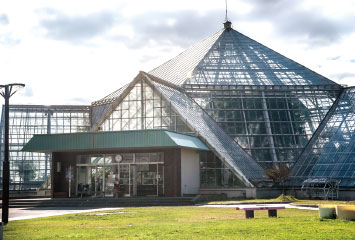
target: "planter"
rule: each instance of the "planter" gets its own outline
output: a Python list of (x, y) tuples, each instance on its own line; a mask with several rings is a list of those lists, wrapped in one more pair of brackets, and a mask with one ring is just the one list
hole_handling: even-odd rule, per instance
[(319, 215), (321, 218), (334, 219), (336, 218), (336, 206), (334, 205), (319, 205)]
[(347, 220), (355, 221), (355, 206), (351, 205), (339, 205), (341, 206), (336, 206), (336, 212), (337, 218)]

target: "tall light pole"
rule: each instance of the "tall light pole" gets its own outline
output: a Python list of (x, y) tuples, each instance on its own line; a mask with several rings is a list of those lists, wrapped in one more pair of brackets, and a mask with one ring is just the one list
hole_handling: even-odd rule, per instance
[(4, 158), (3, 163), (2, 194), (2, 225), (6, 225), (8, 223), (9, 203), (9, 147), (9, 101), (10, 97), (14, 94), (20, 89), (25, 87), (25, 84), (15, 83), (11, 83), (13, 84), (0, 85), (0, 90), (2, 90), (0, 93), (5, 99), (5, 120), (4, 143)]

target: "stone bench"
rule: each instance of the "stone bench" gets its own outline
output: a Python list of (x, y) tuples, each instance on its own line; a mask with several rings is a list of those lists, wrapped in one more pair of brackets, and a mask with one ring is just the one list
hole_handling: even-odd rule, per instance
[(248, 218), (254, 218), (254, 211), (257, 210), (268, 210), (268, 216), (271, 217), (277, 217), (277, 210), (280, 209), (285, 209), (285, 207), (283, 206), (244, 206), (240, 207), (237, 207), (236, 210), (244, 210), (245, 212), (245, 217)]

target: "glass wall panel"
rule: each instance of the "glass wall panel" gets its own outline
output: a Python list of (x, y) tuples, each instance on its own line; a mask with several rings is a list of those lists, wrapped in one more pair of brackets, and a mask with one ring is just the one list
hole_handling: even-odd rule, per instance
[(355, 88), (350, 88), (345, 90), (340, 97), (337, 106), (333, 109), (328, 118), (323, 122), (323, 126), (315, 134), (313, 142), (305, 150), (293, 169), (293, 177), (302, 179), (311, 178), (323, 178), (336, 179), (340, 180), (340, 186), (349, 187), (355, 187)]
[[(45, 134), (66, 133), (85, 132), (90, 130), (90, 113), (89, 106), (51, 106), (29, 105), (10, 105), (9, 120), (9, 136), (10, 184), (10, 190), (23, 190), (39, 188), (43, 184), (50, 185), (51, 155), (43, 153), (22, 152), (21, 150), (26, 143), (31, 139), (34, 134)], [(4, 111), (2, 114), (0, 129), (0, 173), (2, 177), (3, 145)]]
[(216, 156), (211, 152), (200, 152), (200, 183), (201, 187), (233, 187), (237, 186), (242, 188), (244, 185), (226, 165)]
[(201, 87), (197, 88), (186, 89), (188, 94), (205, 109), (205, 110), (241, 147), (266, 168), (270, 167), (274, 161), (284, 162), (291, 167), (332, 105), (338, 95), (338, 91), (294, 91), (288, 90), (284, 91), (276, 90), (271, 91), (223, 89), (223, 91), (211, 87), (205, 88)]
[(165, 102), (158, 93), (153, 90), (150, 86), (143, 81), (141, 81), (135, 85), (129, 93), (116, 108), (108, 118), (102, 123), (102, 130), (107, 131), (133, 130), (148, 129), (166, 129), (184, 133), (193, 133), (177, 115), (173, 110), (168, 102)]

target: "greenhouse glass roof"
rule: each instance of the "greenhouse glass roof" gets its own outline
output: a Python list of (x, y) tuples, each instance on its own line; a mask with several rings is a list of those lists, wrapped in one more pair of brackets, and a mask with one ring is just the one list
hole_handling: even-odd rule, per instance
[(336, 83), (320, 75), (259, 43), (233, 29), (223, 29), (205, 40), (191, 47), (176, 57), (149, 72), (148, 73), (177, 85), (192, 84), (239, 85), (285, 85), (289, 86), (296, 85), (337, 85)]
[(165, 80), (176, 85), (180, 85), (185, 82), (186, 78), (190, 76), (196, 67), (199, 63), (204, 58), (207, 53), (220, 37), (224, 32), (224, 28), (218, 32), (202, 41), (189, 48), (174, 58), (165, 63), (149, 72), (151, 74), (155, 76)]
[[(200, 86), (212, 85), (217, 86), (221, 85), (236, 86), (256, 86), (264, 88), (270, 87), (274, 88), (283, 87), (294, 87), (298, 89), (319, 87), (324, 90), (329, 89), (341, 89), (340, 85), (294, 61), (271, 49), (233, 29), (221, 29), (221, 30), (207, 38), (192, 46), (177, 56), (150, 71), (149, 74), (164, 80), (169, 83), (182, 87)], [(115, 91), (103, 98), (92, 103), (93, 106), (108, 104), (116, 101), (118, 96), (130, 85), (128, 84), (123, 87)]]
[(129, 84), (127, 84), (117, 90), (113, 92), (101, 99), (92, 103), (93, 106), (108, 104), (112, 103), (114, 100), (121, 96), (122, 93), (128, 88)]

